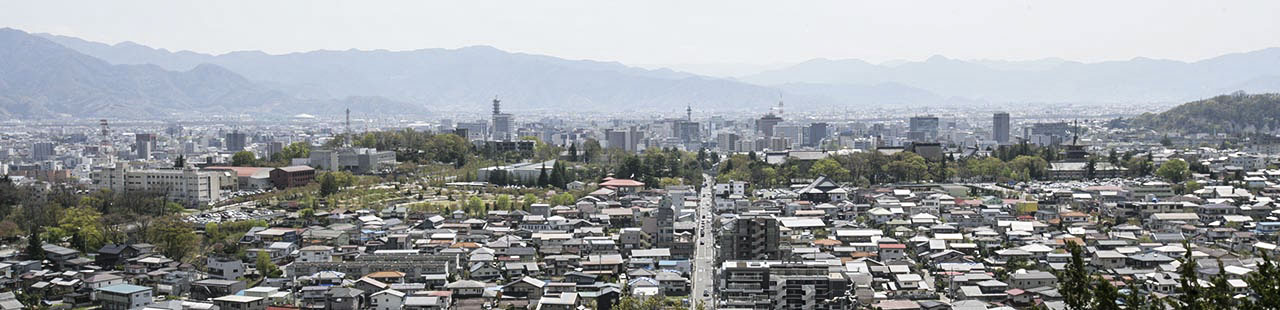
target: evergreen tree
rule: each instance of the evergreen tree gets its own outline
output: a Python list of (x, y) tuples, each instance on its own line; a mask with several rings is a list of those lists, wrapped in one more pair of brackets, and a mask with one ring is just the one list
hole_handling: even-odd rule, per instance
[(1227, 275), (1225, 271), (1225, 267), (1220, 259), (1217, 260), (1218, 268), (1218, 274), (1214, 276), (1211, 282), (1212, 285), (1208, 288), (1207, 297), (1209, 303), (1215, 307), (1226, 309), (1233, 309), (1237, 308), (1236, 301), (1233, 297), (1234, 296), (1233, 289), (1228, 282)]
[(576, 143), (570, 143), (570, 145), (568, 149), (569, 156), (569, 160), (575, 162), (579, 161), (576, 147)]
[(1277, 265), (1267, 253), (1258, 253), (1263, 262), (1258, 264), (1256, 271), (1249, 274), (1245, 280), (1253, 294), (1252, 299), (1248, 298), (1241, 300), (1241, 309), (1260, 309), (1275, 310), (1280, 309), (1280, 266)]
[(565, 188), (568, 181), (568, 177), (566, 174), (566, 170), (563, 164), (557, 161), (553, 166), (551, 174), (549, 180), (550, 185), (559, 188)]
[(1126, 283), (1127, 293), (1124, 297), (1124, 304), (1127, 310), (1148, 310), (1162, 308), (1155, 304), (1157, 301), (1153, 300), (1153, 298), (1143, 293), (1138, 283), (1132, 282)]
[(1073, 310), (1089, 309), (1092, 303), (1091, 292), (1092, 281), (1090, 279), (1088, 272), (1085, 268), (1081, 246), (1073, 242), (1067, 242), (1067, 248), (1072, 256), (1070, 260), (1066, 266), (1066, 270), (1059, 275), (1060, 280), (1059, 285), (1059, 292), (1063, 297), (1068, 310)]
[(1178, 291), (1181, 295), (1167, 301), (1170, 308), (1181, 310), (1190, 310), (1207, 309), (1213, 306), (1211, 303), (1206, 302), (1206, 291), (1200, 286), (1198, 276), (1198, 265), (1196, 261), (1192, 256), (1192, 252), (1189, 243), (1183, 242), (1186, 249), (1184, 256), (1179, 261), (1181, 264), (1176, 268), (1179, 275), (1179, 286)]
[(1085, 169), (1085, 179), (1091, 179), (1095, 178), (1096, 174), (1096, 168), (1097, 160), (1094, 156), (1090, 156), (1086, 164)]
[(1121, 308), (1118, 302), (1120, 296), (1117, 288), (1108, 281), (1100, 277), (1095, 277), (1093, 289), (1091, 296), (1093, 300), (1089, 308), (1099, 310), (1120, 310)]
[(321, 177), (320, 186), (319, 192), (322, 197), (327, 197), (333, 194), (338, 192), (339, 188), (336, 179), (332, 173), (327, 173)]
[(539, 175), (537, 181), (537, 186), (541, 187), (543, 186), (547, 186), (549, 183), (548, 175), (546, 169), (547, 171), (547, 168), (543, 162), (539, 171)]
[(37, 229), (32, 229), (28, 237), (28, 244), (26, 250), (27, 257), (31, 260), (42, 260), (46, 257), (43, 248), (43, 242), (39, 233)]

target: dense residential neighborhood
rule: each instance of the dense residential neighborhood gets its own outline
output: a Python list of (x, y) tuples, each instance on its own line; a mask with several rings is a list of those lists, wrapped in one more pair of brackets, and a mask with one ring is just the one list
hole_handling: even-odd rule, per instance
[(44, 1), (0, 1), (0, 310), (1221, 310), (1280, 310), (1280, 47), (1280, 1), (803, 1), (373, 1)]
[[(467, 134), (396, 132), (330, 135), (321, 143), (242, 142), (238, 131), (225, 135), (239, 150), (205, 164), (182, 159), (202, 157), (179, 150), (171, 167), (152, 157), (92, 155), (113, 163), (93, 170), (79, 185), (14, 175), (3, 178), (8, 219), (27, 216), (31, 223), (12, 222), (11, 246), (0, 266), (10, 292), (2, 295), (4, 308), (209, 309), (635, 309), (658, 307), (716, 309), (1072, 309), (1138, 302), (1153, 307), (1186, 297), (1187, 285), (1219, 294), (1237, 308), (1267, 300), (1255, 286), (1275, 285), (1277, 243), (1280, 172), (1275, 156), (1264, 152), (1206, 147), (1151, 146), (1147, 152), (1095, 152), (1071, 125), (1056, 144), (1014, 143), (979, 149), (924, 143), (849, 152), (720, 150), (729, 155), (669, 148), (628, 151), (611, 143), (602, 151), (593, 139), (559, 148), (535, 139), (532, 148), (486, 154), (497, 138), (476, 140), (456, 155), (426, 154), (397, 145), (402, 138), (460, 142)], [(924, 144), (941, 152), (915, 168), (908, 164)], [(529, 156), (521, 165), (487, 165), (490, 156)], [(1057, 176), (1058, 163), (1085, 163), (1079, 175)], [(934, 138), (940, 130), (930, 124), (907, 132)], [(761, 174), (761, 169), (795, 171), (784, 178)], [(668, 167), (663, 155), (694, 160)], [(1116, 173), (1102, 173), (1096, 167), (1113, 162)], [(250, 160), (255, 149), (273, 162)], [(886, 161), (885, 167), (864, 166), (865, 161)], [(133, 146), (150, 148), (150, 139)]]

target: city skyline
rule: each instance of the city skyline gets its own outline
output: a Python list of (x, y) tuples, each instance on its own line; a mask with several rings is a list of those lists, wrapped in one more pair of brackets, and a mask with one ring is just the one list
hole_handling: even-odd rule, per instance
[[(1016, 1), (962, 2), (820, 2), (803, 5), (752, 2), (729, 5), (713, 3), (616, 3), (608, 5), (577, 1), (432, 4), (412, 1), (353, 5), (340, 2), (291, 2), (246, 4), (229, 2), (202, 4), (144, 1), (93, 3), (46, 1), (5, 3), (0, 11), (4, 26), (113, 43), (131, 41), (160, 48), (218, 54), (243, 50), (260, 50), (274, 54), (319, 50), (455, 48), (483, 45), (514, 51), (577, 59), (612, 61), (647, 67), (690, 65), (746, 65), (760, 68), (815, 59), (860, 59), (876, 63), (923, 60), (935, 55), (971, 60), (1024, 61), (1051, 58), (1088, 62), (1127, 60), (1137, 57), (1191, 61), (1227, 54), (1280, 46), (1280, 21), (1265, 17), (1280, 5), (1266, 0), (1229, 3), (1187, 1), (1179, 3), (1135, 1), (1118, 3), (1106, 2), (1107, 10), (1093, 9), (1104, 3), (1032, 3)], [(167, 23), (172, 32), (146, 32), (153, 23)], [(658, 36), (650, 34), (682, 32), (683, 36)], [(1088, 23), (1080, 23), (1079, 16), (1090, 16)], [(376, 15), (376, 23), (363, 22)]]

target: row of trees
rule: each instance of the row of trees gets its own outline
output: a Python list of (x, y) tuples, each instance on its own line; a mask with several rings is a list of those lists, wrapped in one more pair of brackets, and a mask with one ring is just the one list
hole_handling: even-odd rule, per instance
[[(0, 214), (4, 215), (0, 223), (0, 234), (8, 240), (24, 235), (27, 240), (26, 254), (33, 259), (44, 258), (42, 247), (45, 242), (61, 244), (77, 250), (88, 252), (95, 251), (107, 243), (148, 242), (155, 244), (162, 253), (180, 253), (181, 242), (167, 242), (169, 235), (157, 230), (166, 227), (166, 221), (177, 216), (183, 207), (166, 199), (162, 194), (143, 192), (132, 192), (126, 195), (104, 190), (80, 194), (74, 188), (56, 187), (41, 194), (34, 193), (30, 188), (18, 187), (9, 178), (0, 178)], [(176, 260), (185, 256), (174, 255)]]
[(1260, 254), (1263, 262), (1258, 265), (1258, 270), (1250, 274), (1244, 279), (1253, 293), (1245, 298), (1236, 298), (1221, 261), (1217, 263), (1219, 271), (1206, 285), (1198, 277), (1198, 263), (1192, 256), (1189, 244), (1185, 245), (1187, 250), (1177, 269), (1179, 287), (1176, 295), (1164, 298), (1157, 298), (1143, 293), (1141, 285), (1131, 282), (1125, 285), (1127, 292), (1122, 294), (1118, 288), (1102, 277), (1090, 274), (1083, 261), (1082, 246), (1069, 242), (1066, 247), (1072, 256), (1064, 271), (1059, 274), (1059, 291), (1063, 297), (1068, 309), (1134, 309), (1138, 310), (1171, 309), (1187, 310), (1198, 309), (1280, 309), (1280, 269), (1267, 254)]
[[(232, 166), (273, 167), (281, 167), (290, 165), (292, 159), (297, 158), (308, 158), (311, 150), (311, 144), (304, 142), (295, 142), (286, 146), (279, 152), (270, 155), (270, 158), (265, 159), (259, 158), (252, 152), (248, 151), (240, 151), (233, 154), (232, 161)], [(184, 166), (185, 158), (179, 156), (174, 165), (176, 167), (180, 167)]]
[(867, 185), (894, 182), (913, 182), (943, 180), (954, 174), (954, 168), (949, 167), (951, 161), (947, 160), (931, 162), (916, 154), (909, 152), (903, 152), (887, 155), (877, 152), (866, 152), (843, 155), (832, 155), (827, 158), (816, 161), (789, 160), (781, 164), (769, 164), (761, 160), (753, 153), (732, 155), (721, 164), (717, 178), (721, 181), (734, 180), (746, 181), (755, 186), (774, 187), (788, 184), (795, 179), (810, 179), (819, 176), (825, 176), (839, 182), (845, 182), (863, 186)]
[(700, 182), (705, 160), (699, 161), (694, 153), (682, 151), (672, 148), (665, 149), (651, 148), (639, 155), (629, 154), (624, 156), (613, 169), (615, 177), (639, 180), (651, 188), (662, 185), (660, 179), (665, 178), (680, 180), (688, 184), (695, 184)]
[(435, 134), (416, 131), (412, 129), (404, 129), (397, 131), (382, 131), (348, 135), (340, 134), (328, 143), (326, 147), (337, 147), (349, 139), (353, 146), (373, 148), (381, 150), (391, 150), (396, 153), (397, 161), (406, 162), (429, 163), (441, 163), (452, 164), (456, 167), (463, 167), (474, 155), (475, 149), (465, 138), (454, 134)]

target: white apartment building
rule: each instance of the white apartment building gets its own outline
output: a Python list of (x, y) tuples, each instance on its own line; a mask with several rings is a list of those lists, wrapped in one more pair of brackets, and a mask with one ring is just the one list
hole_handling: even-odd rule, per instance
[(189, 205), (203, 205), (223, 200), (229, 192), (236, 190), (237, 181), (235, 173), (231, 171), (217, 171), (186, 169), (136, 169), (124, 164), (119, 164), (114, 167), (105, 168), (94, 171), (91, 175), (94, 189), (108, 189), (115, 192), (141, 192), (150, 191), (164, 193), (170, 200)]

